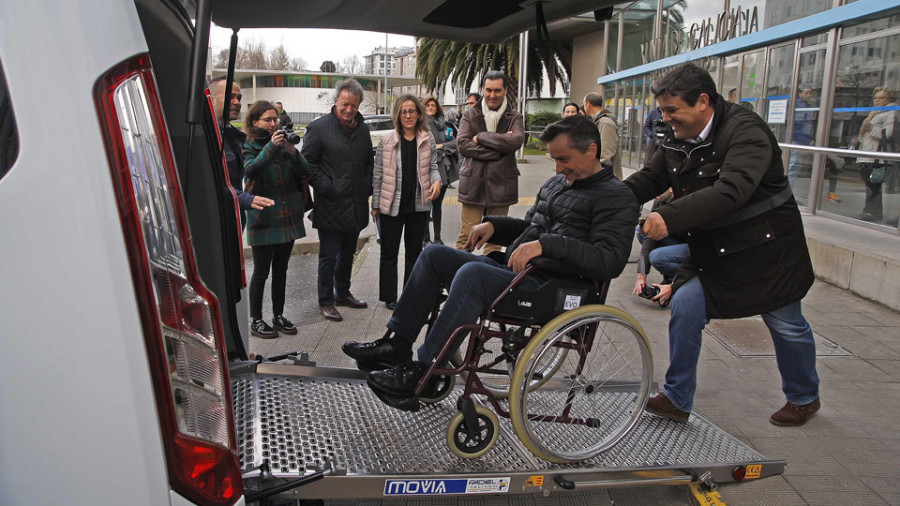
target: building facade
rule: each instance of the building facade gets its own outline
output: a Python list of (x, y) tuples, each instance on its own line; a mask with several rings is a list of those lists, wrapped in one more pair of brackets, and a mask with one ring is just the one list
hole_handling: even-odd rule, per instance
[[(690, 61), (708, 68), (723, 98), (739, 103), (764, 118), (782, 145), (784, 164), (797, 202), (809, 212), (897, 234), (900, 211), (900, 159), (883, 159), (887, 168), (883, 183), (875, 184), (868, 177), (872, 164), (882, 161), (859, 155), (860, 149), (897, 154), (900, 137), (900, 3), (896, 0), (748, 0), (739, 5), (733, 0), (720, 3), (661, 0), (623, 5), (608, 23), (602, 38), (606, 44), (604, 68), (619, 70), (599, 77), (595, 83), (604, 90), (608, 105), (619, 117), (625, 162), (639, 167), (645, 141), (642, 135), (642, 121), (655, 104), (650, 91), (653, 81), (678, 64)], [(863, 125), (867, 118), (874, 118), (885, 134), (879, 143)], [(880, 212), (872, 212), (866, 203), (878, 193)]]

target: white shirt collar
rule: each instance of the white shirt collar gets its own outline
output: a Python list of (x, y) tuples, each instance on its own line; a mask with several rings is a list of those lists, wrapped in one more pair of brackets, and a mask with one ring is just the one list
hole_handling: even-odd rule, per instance
[(709, 136), (711, 132), (715, 113), (713, 113), (705, 127), (702, 131), (698, 137), (690, 138), (685, 141), (695, 144), (699, 144), (705, 141)]

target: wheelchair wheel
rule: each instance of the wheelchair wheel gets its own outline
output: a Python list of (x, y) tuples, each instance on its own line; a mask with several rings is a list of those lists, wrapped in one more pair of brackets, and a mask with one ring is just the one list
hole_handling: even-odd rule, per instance
[[(518, 437), (537, 456), (552, 462), (574, 462), (593, 457), (612, 447), (635, 426), (646, 404), (652, 379), (652, 356), (645, 333), (638, 323), (624, 311), (607, 306), (591, 305), (565, 312), (544, 326), (521, 353), (511, 380), (510, 403), (511, 420)], [(558, 348), (568, 350), (554, 367), (556, 372), (539, 386), (534, 386), (531, 379), (552, 358), (559, 354)]]
[[(491, 339), (484, 345), (488, 352), (482, 356), (481, 363), (484, 364), (499, 361), (491, 368), (500, 370), (505, 369), (506, 373), (497, 373), (479, 372), (478, 376), (485, 388), (499, 399), (508, 398), (510, 389), (510, 382), (518, 356), (521, 356), (521, 351), (516, 357), (505, 356), (502, 349), (503, 343), (500, 339)], [(564, 348), (554, 348), (554, 353), (548, 353), (536, 369), (533, 375), (530, 388), (537, 388), (551, 378), (559, 368), (568, 350)], [(467, 378), (467, 371), (460, 374), (465, 382)], [(537, 330), (529, 329), (532, 334)]]
[(435, 404), (441, 401), (450, 395), (455, 385), (455, 376), (439, 376), (435, 381), (437, 382), (436, 387), (432, 391), (427, 393), (423, 392), (423, 395), (419, 396), (419, 400), (425, 404)]
[(488, 452), (496, 442), (499, 434), (499, 421), (495, 413), (490, 409), (476, 405), (475, 409), (479, 426), (474, 435), (470, 435), (465, 423), (462, 411), (458, 412), (450, 421), (447, 431), (447, 443), (452, 453), (461, 458), (468, 459), (479, 458)]

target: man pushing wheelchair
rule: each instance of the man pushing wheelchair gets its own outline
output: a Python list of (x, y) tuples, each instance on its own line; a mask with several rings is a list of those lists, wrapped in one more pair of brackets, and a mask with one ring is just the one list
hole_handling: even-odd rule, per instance
[[(383, 401), (397, 408), (411, 410), (419, 406), (413, 391), (457, 326), (476, 321), (499, 294), (531, 260), (541, 257), (557, 260), (586, 279), (607, 280), (618, 276), (623, 270), (631, 250), (634, 227), (638, 219), (639, 207), (633, 193), (614, 176), (610, 167), (600, 163), (600, 135), (594, 124), (584, 116), (571, 116), (547, 127), (541, 136), (556, 164), (556, 174), (541, 187), (534, 205), (523, 219), (501, 216), (489, 216), (471, 232), (464, 251), (441, 245), (430, 245), (421, 254), (387, 324), (388, 331), (384, 337), (369, 343), (346, 342), (342, 347), (345, 353), (356, 360), (361, 370), (370, 370), (368, 385)], [(412, 345), (444, 290), (448, 290), (448, 298), (413, 361)], [(476, 256), (470, 252), (488, 242), (508, 245), (504, 264), (486, 256)], [(519, 285), (520, 289), (536, 289), (551, 275), (538, 269), (525, 277)]]

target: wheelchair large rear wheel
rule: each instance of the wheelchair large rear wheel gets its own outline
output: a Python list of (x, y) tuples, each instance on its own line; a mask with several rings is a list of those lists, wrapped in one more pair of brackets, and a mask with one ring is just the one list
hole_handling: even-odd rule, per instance
[[(648, 341), (642, 327), (626, 312), (609, 306), (589, 305), (563, 313), (543, 327), (520, 354), (511, 380), (510, 401), (511, 420), (519, 438), (537, 456), (552, 462), (574, 462), (593, 457), (615, 445), (635, 426), (646, 404), (652, 379), (652, 357)], [(561, 356), (561, 361), (554, 366), (555, 374), (537, 388), (533, 381), (535, 374), (545, 367), (549, 358)], [(560, 355), (560, 349), (568, 351)]]

